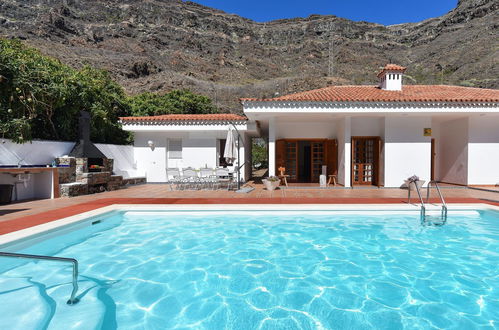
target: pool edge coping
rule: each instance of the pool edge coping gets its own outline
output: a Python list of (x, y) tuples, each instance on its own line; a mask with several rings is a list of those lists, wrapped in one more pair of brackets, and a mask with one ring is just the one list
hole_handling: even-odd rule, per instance
[[(411, 204), (303, 204), (113, 204), (110, 205), (33, 226), (4, 234), (0, 235), (0, 249), (10, 245), (16, 244), (24, 240), (33, 239), (44, 234), (66, 229), (83, 223), (89, 221), (98, 216), (115, 211), (257, 211), (364, 211), (372, 210), (381, 211), (405, 211), (416, 212), (420, 210), (419, 205)], [(499, 206), (485, 203), (456, 203), (451, 205), (454, 210), (491, 210), (499, 212)], [(437, 207), (439, 205), (431, 205)]]

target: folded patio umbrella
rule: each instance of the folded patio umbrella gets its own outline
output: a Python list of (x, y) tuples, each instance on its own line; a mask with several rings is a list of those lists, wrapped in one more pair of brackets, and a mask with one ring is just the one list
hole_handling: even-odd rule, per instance
[(224, 157), (228, 163), (233, 163), (233, 162), (237, 157), (237, 151), (236, 140), (235, 140), (232, 127), (229, 127), (228, 131), (224, 153)]

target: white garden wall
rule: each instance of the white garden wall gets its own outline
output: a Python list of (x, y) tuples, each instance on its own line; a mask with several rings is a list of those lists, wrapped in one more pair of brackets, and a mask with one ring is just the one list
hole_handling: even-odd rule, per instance
[(429, 181), (431, 172), (431, 137), (424, 137), (424, 128), (431, 128), (431, 117), (402, 116), (390, 116), (385, 118), (385, 141), (384, 145), (385, 187), (399, 187), (403, 185), (405, 179), (415, 174), (423, 180)]
[(22, 144), (15, 143), (10, 140), (4, 139), (6, 140), (0, 140), (0, 165), (16, 165), (20, 162), (24, 165), (44, 165), (51, 164), (54, 159), (63, 155), (67, 155), (71, 151), (75, 144), (74, 142), (46, 141), (40, 140), (36, 140)]
[[(6, 139), (0, 142), (0, 165), (11, 165), (16, 166), (20, 161), (22, 165), (50, 165), (55, 158), (69, 154), (76, 142), (49, 141), (43, 140), (36, 140), (22, 144), (18, 144)], [(125, 177), (130, 177), (143, 176), (144, 174), (137, 170), (135, 163), (133, 146), (127, 145), (95, 144), (100, 151), (104, 153), (106, 157), (114, 159), (114, 172)]]
[(138, 170), (134, 155), (134, 147), (131, 145), (124, 145), (102, 144), (94, 144), (107, 158), (113, 159), (114, 169), (115, 174), (121, 175), (125, 178), (136, 177), (141, 177), (146, 174), (142, 171)]

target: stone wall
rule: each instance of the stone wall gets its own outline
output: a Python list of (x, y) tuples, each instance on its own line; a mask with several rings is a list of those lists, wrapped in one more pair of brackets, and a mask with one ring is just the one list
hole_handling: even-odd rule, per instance
[(70, 183), (75, 182), (76, 180), (76, 161), (74, 157), (65, 157), (63, 158), (56, 158), (55, 161), (58, 166), (66, 166), (64, 167), (60, 167), (58, 168), (59, 178), (59, 184)]
[(88, 172), (88, 159), (86, 158), (76, 158), (76, 181), (81, 181), (83, 178), (83, 174)]
[(60, 187), (60, 196), (63, 197), (71, 197), (83, 195), (87, 195), (89, 192), (88, 185), (84, 183), (76, 182), (72, 182), (74, 183), (69, 183), (61, 184)]
[(144, 177), (138, 177), (134, 178), (129, 178), (123, 179), (123, 185), (130, 185), (141, 184), (145, 184), (146, 182), (146, 178)]
[(61, 157), (56, 159), (56, 163), (60, 166), (59, 171), (60, 195), (66, 197), (70, 197), (120, 189), (126, 185), (144, 183), (146, 182), (145, 177), (123, 179), (122, 175), (112, 175), (114, 162), (113, 159), (103, 159), (103, 166), (101, 172), (88, 172), (88, 158)]
[(113, 171), (114, 164), (114, 160), (112, 159), (106, 158), (103, 160), (103, 164), (104, 168), (102, 171), (108, 172), (112, 173)]

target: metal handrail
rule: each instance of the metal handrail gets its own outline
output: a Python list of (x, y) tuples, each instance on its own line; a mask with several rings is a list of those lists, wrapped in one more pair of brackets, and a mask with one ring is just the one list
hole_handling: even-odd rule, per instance
[(439, 187), (438, 182), (439, 181), (433, 180), (428, 183), (427, 196), (426, 202), (428, 203), (429, 202), (431, 186), (433, 184), (437, 191), (441, 201), (444, 206), (447, 207), (446, 203)]
[(444, 198), (438, 185), (438, 181), (434, 180), (433, 180), (428, 183), (427, 192), (427, 196), (426, 200), (428, 204), (430, 197), (431, 184), (432, 185), (433, 184), (437, 191), (440, 199), (442, 203), (442, 216), (445, 217), (447, 216), (447, 212), (448, 210), (447, 205)]
[[(421, 206), (421, 215), (422, 219), (425, 219), (426, 213), (426, 209), (421, 193), (416, 181), (412, 181), (408, 184), (410, 185), (411, 183), (414, 184), (415, 187), (418, 194), (419, 200), (420, 198)], [(409, 189), (410, 191), (410, 186)]]
[(73, 274), (72, 283), (73, 287), (70, 298), (67, 302), (68, 305), (72, 305), (77, 304), (79, 300), (76, 296), (78, 289), (77, 278), (78, 280), (78, 262), (76, 259), (72, 258), (55, 257), (51, 256), (25, 254), (4, 252), (0, 252), (0, 257), (18, 258), (29, 259), (47, 260), (51, 261), (68, 262), (72, 263), (73, 269)]

